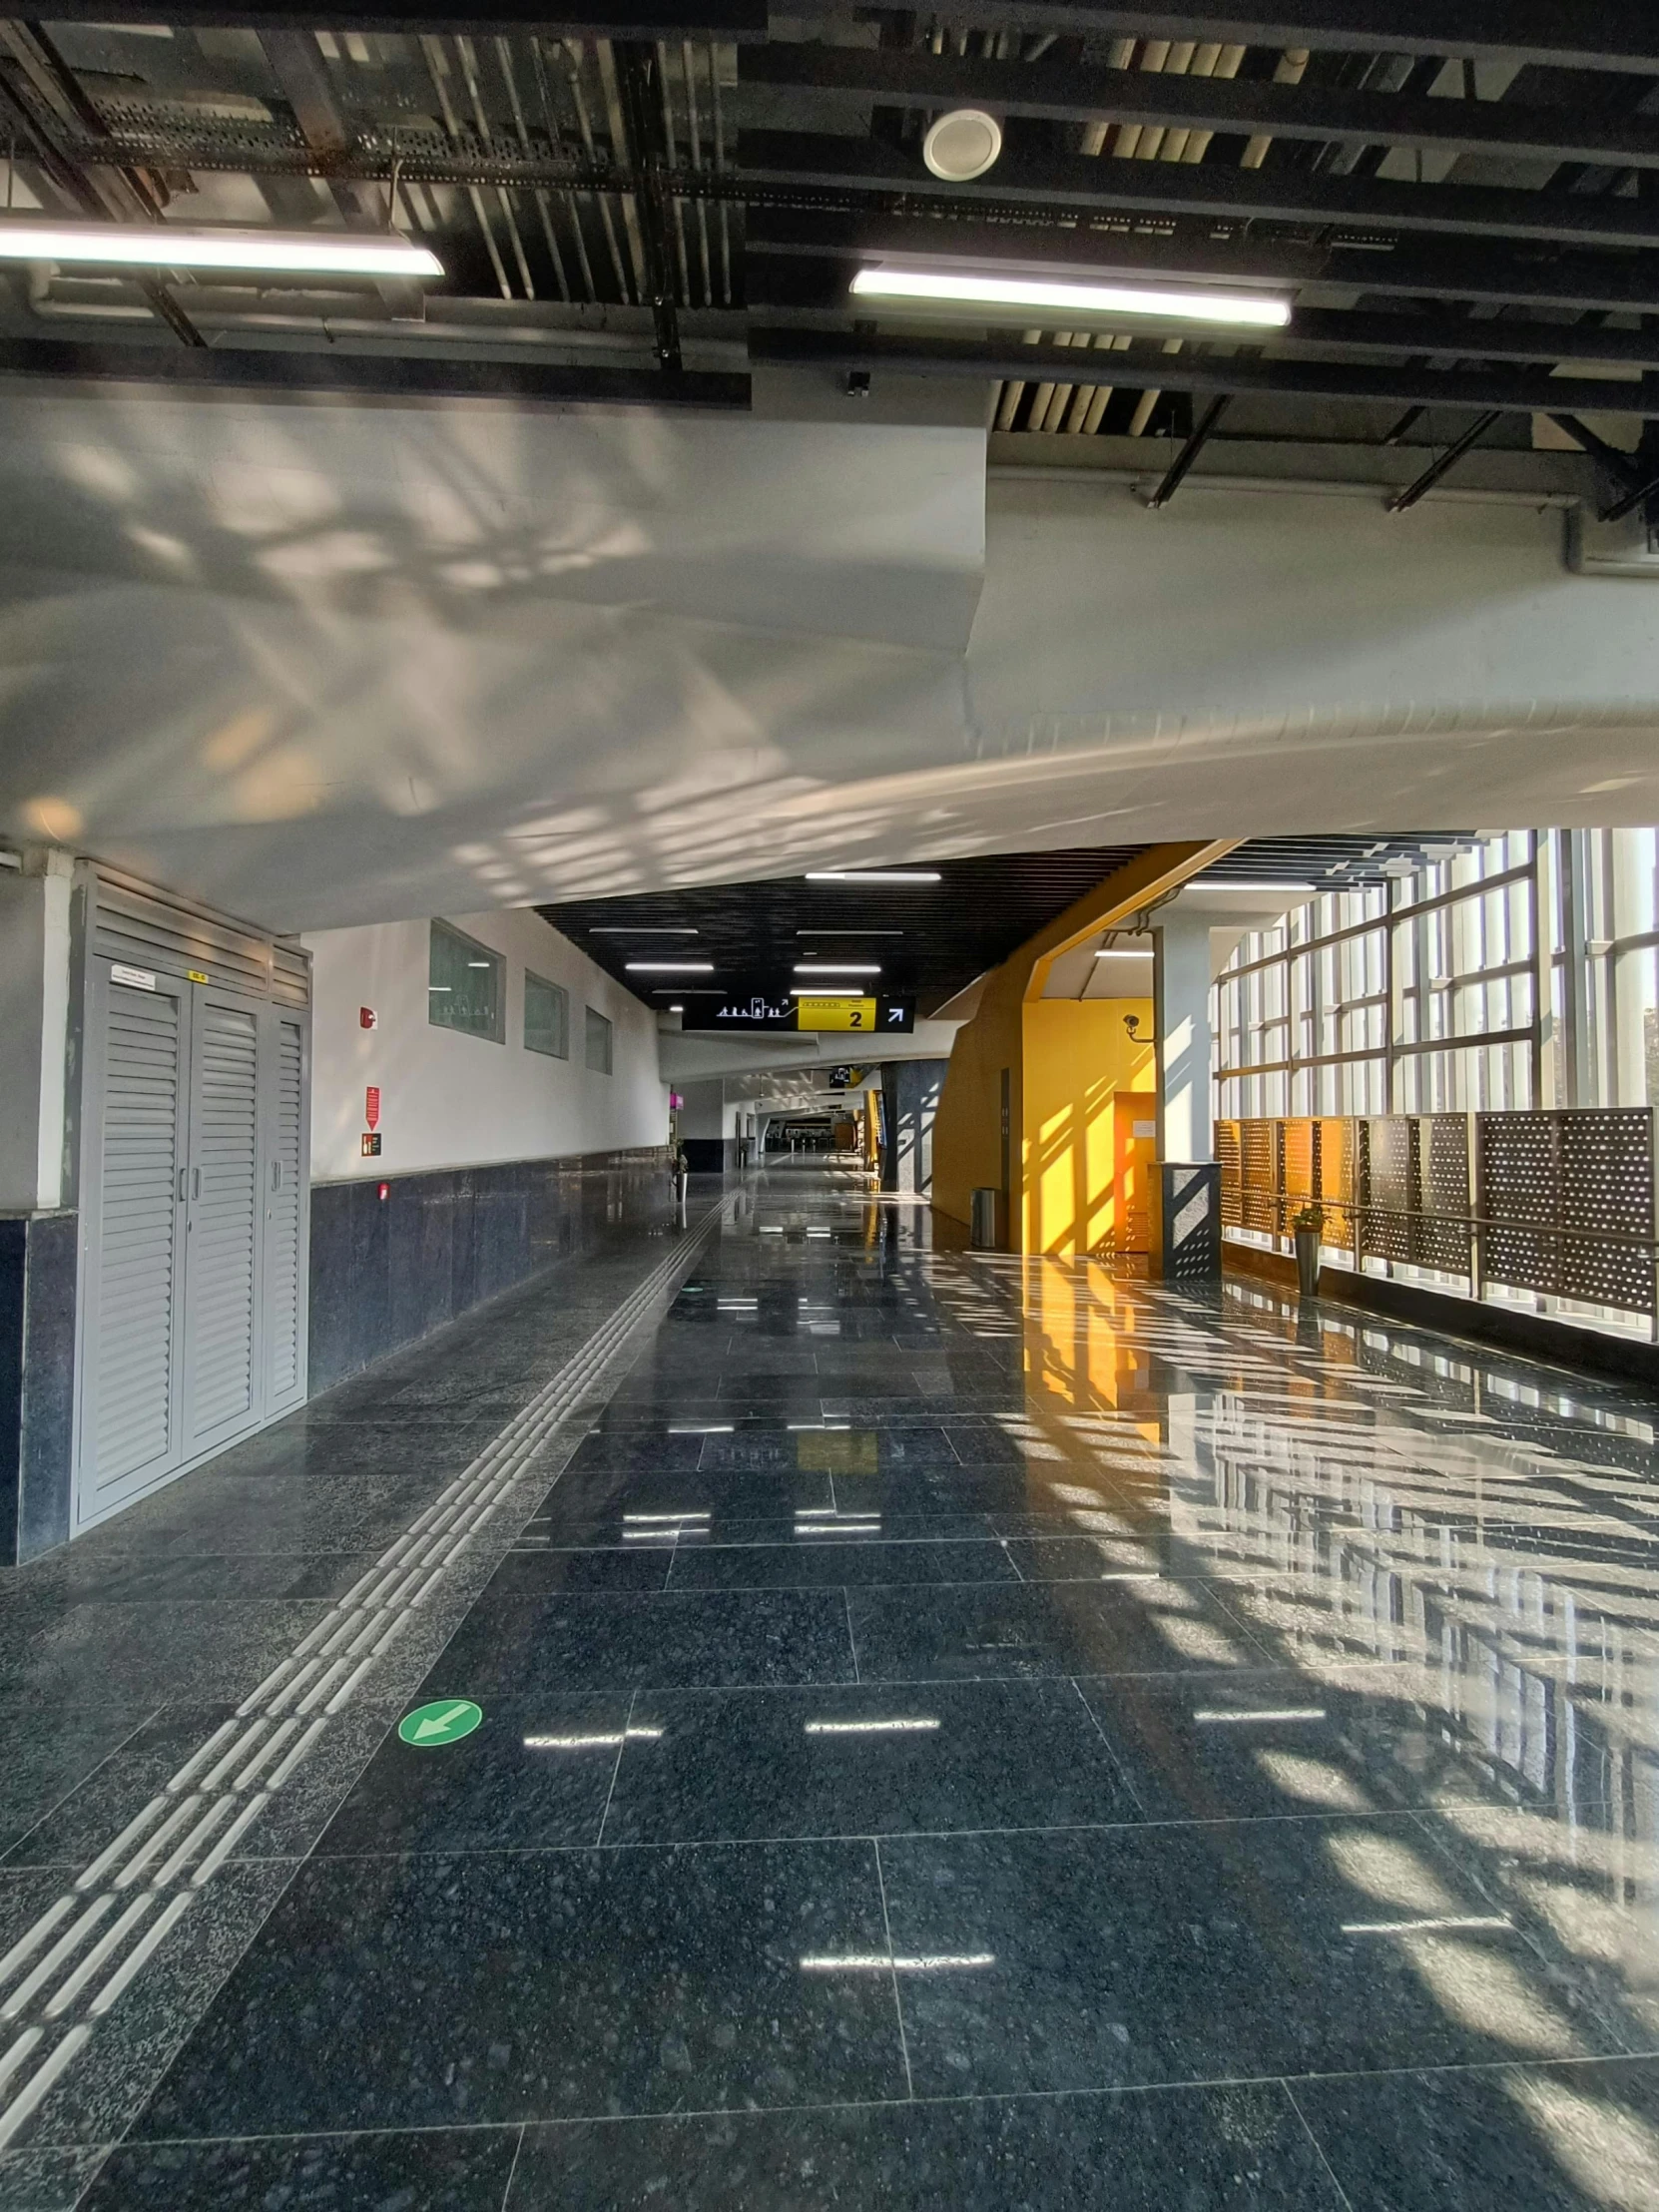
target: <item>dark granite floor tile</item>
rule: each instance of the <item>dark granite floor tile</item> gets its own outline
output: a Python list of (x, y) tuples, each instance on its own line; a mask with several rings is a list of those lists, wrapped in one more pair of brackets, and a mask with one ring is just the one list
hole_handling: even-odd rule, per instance
[(73, 2212), (103, 2162), (104, 2151), (48, 2148), (0, 2152), (0, 2202), (11, 2212)]
[[(1490, 1679), (1458, 1682), (1455, 1714), (1446, 1711), (1446, 1683), (1427, 1669), (1404, 1666), (1351, 1669), (1319, 1680), (1291, 1669), (1182, 1682), (1128, 1675), (1079, 1684), (1150, 1818), (1172, 1820), (1253, 1818), (1322, 1810), (1355, 1812), (1484, 1801), (1512, 1809), (1518, 1792), (1535, 1799), (1523, 1776), (1491, 1756), (1496, 1706)], [(1595, 1739), (1585, 1730), (1574, 1743), (1573, 1800), (1588, 1807), (1610, 1796), (1614, 1782)]]
[(502, 1556), (487, 1585), (491, 1596), (527, 1595), (557, 1591), (606, 1593), (658, 1591), (665, 1587), (669, 1574), (671, 1545), (652, 1544), (629, 1546), (558, 1548), (552, 1542), (532, 1548), (516, 1548)]
[(92, 1712), (78, 1710), (73, 1700), (51, 1691), (15, 1706), (6, 1756), (0, 1763), (0, 1855), (6, 1852), (126, 1743), (157, 1708), (154, 1704), (130, 1705), (122, 1695), (107, 1695)]
[(1435, 1861), (1408, 1814), (1377, 1820), (1286, 1820), (1029, 1835), (890, 1840), (881, 1849), (894, 1955), (917, 1962), (900, 1971), (910, 2063), (918, 2093), (1004, 2092), (1188, 2079), (1229, 2079), (1512, 2058), (1518, 2044), (1537, 2055), (1617, 2050), (1572, 1978), (1548, 1967), (1476, 1892)]
[(697, 1466), (704, 1446), (701, 1432), (670, 1432), (665, 1424), (657, 1423), (651, 1431), (595, 1429), (585, 1435), (566, 1468), (567, 1475), (580, 1476), (592, 1470), (614, 1472), (691, 1470)]
[[(797, 1526), (791, 1542), (737, 1547), (690, 1543), (678, 1548), (669, 1577), (669, 1588), (742, 1589), (877, 1585), (1013, 1582), (1018, 1578), (1001, 1546), (991, 1543), (840, 1541), (816, 1535), (814, 1527)], [(827, 1517), (814, 1526), (833, 1530), (835, 1522)]]
[(868, 1844), (803, 1844), (676, 1851), (480, 1855), (464, 1859), (394, 1858), (306, 1863), (181, 2054), (135, 2131), (140, 2139), (298, 2133), (754, 2104), (809, 2103), (902, 2095), (904, 2078), (890, 1974), (837, 1974), (803, 1968), (803, 1959), (881, 1952), (884, 1930), (874, 1856)]
[(499, 2212), (519, 2144), (519, 2129), (507, 2126), (228, 2142), (126, 2145), (113, 2152), (83, 2202), (83, 2212), (138, 2212), (150, 2206), (170, 2212)]
[(140, 1552), (107, 1553), (82, 1561), (71, 1555), (67, 1601), (79, 1604), (172, 1604), (178, 1600), (334, 1599), (372, 1567), (378, 1554), (366, 1549), (332, 1551), (169, 1555)]
[(604, 1831), (607, 1844), (744, 1837), (879, 1834), (1115, 1822), (1139, 1818), (1134, 1801), (1072, 1683), (932, 1684), (918, 1688), (640, 1693)]
[(150, 1606), (89, 1604), (75, 1607), (49, 1635), (4, 1669), (3, 1686), (11, 1697), (28, 1696), (37, 1680), (68, 1696), (77, 1686), (88, 1710), (97, 1710), (110, 1680), (119, 1683), (123, 1697), (159, 1704), (165, 1700), (244, 1697), (328, 1609), (325, 1600), (256, 1600), (226, 1602), (177, 1599), (166, 1607), (164, 1635)]
[(711, 1434), (706, 1441), (701, 1464), (706, 1468), (730, 1467), (779, 1468), (828, 1468), (830, 1472), (873, 1473), (885, 1468), (904, 1468), (935, 1464), (955, 1466), (955, 1458), (942, 1427), (920, 1424), (900, 1429), (862, 1429), (819, 1423), (794, 1428), (755, 1423), (735, 1425), (731, 1434)]
[(1274, 2087), (1232, 2087), (1041, 2099), (863, 2106), (814, 2112), (728, 2114), (713, 2118), (580, 2124), (527, 2130), (505, 2212), (628, 2212), (662, 2203), (687, 2212), (828, 2212), (844, 2206), (879, 2212), (1095, 2212), (1102, 2206), (1181, 2208), (1191, 2212), (1344, 2212), (1341, 2198), (1286, 2094)]
[(584, 1474), (566, 1474), (547, 1496), (534, 1518), (551, 1526), (562, 1522), (590, 1524), (610, 1517), (625, 1527), (692, 1515), (721, 1515), (734, 1518), (761, 1519), (834, 1505), (836, 1492), (827, 1471), (737, 1470), (600, 1474), (590, 1469)]
[(1265, 1665), (1264, 1655), (1232, 1621), (1178, 1584), (1158, 1583), (1119, 1585), (1060, 1584), (1017, 1587), (851, 1591), (847, 1601), (861, 1680), (993, 1679), (1093, 1673), (1186, 1673)]
[(1295, 2083), (1294, 2096), (1354, 2212), (1629, 2212), (1659, 2202), (1659, 2062), (1614, 2062), (1364, 2076)]
[(489, 1701), (478, 1729), (457, 1742), (432, 1749), (411, 1748), (391, 1729), (314, 1848), (320, 1857), (337, 1857), (376, 1853), (452, 1853), (553, 1848), (596, 1843), (628, 1719), (628, 1696), (548, 1696)]
[(477, 1698), (640, 1686), (707, 1687), (847, 1681), (855, 1677), (840, 1591), (687, 1592), (631, 1597), (572, 1596), (481, 1599), (427, 1676), (427, 1694)]

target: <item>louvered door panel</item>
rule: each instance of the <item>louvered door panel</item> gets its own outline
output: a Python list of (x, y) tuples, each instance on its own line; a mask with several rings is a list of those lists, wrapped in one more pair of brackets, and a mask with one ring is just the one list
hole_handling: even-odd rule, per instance
[(267, 1281), (268, 1410), (278, 1409), (299, 1393), (303, 1378), (302, 1345), (304, 1310), (303, 1187), (304, 1040), (300, 1023), (280, 1017), (274, 1023), (273, 1117), (267, 1203)]
[(195, 1006), (186, 1298), (187, 1451), (251, 1420), (258, 1413), (259, 1228), (259, 1011), (199, 990)]
[(87, 1406), (93, 1493), (99, 1500), (139, 1486), (166, 1466), (177, 1451), (176, 1292), (180, 1270), (178, 1189), (183, 1141), (182, 1115), (187, 1021), (180, 996), (131, 988), (110, 984), (103, 1045), (104, 1090), (93, 1257), (92, 1345)]

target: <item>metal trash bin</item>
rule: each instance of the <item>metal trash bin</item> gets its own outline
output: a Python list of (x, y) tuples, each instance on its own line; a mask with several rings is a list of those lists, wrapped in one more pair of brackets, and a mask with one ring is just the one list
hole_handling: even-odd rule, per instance
[(974, 1249), (997, 1250), (1002, 1249), (1002, 1192), (993, 1186), (973, 1189), (971, 1196), (970, 1244)]

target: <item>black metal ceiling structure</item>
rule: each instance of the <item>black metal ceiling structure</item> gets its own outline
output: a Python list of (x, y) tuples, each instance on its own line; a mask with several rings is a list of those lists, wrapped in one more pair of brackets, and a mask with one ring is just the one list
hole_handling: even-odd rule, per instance
[[(0, 283), (0, 370), (235, 381), (744, 406), (753, 365), (818, 368), (857, 392), (888, 371), (982, 380), (994, 426), (1062, 435), (1192, 433), (1208, 399), (1382, 410), (1461, 408), (1473, 419), (1618, 407), (1659, 421), (1659, 14), (1618, 0), (1312, 0), (1135, 8), (1009, 0), (944, 13), (805, 0), (775, 18), (760, 0), (581, 0), (570, 18), (499, 0), (475, 17), (409, 0), (314, 6), (145, 6), (90, 0), (43, 20), (0, 24), (0, 121), (8, 146), (8, 206), (148, 226), (185, 221), (405, 230), (434, 248), (446, 274), (429, 287), (295, 276), (247, 279), (14, 268)], [(859, 265), (895, 255), (1284, 288), (1294, 312), (1283, 332), (1184, 336), (909, 323), (847, 292)], [(963, 105), (998, 118), (1001, 156), (973, 182), (942, 182), (922, 161), (930, 122)], [(1591, 447), (1618, 494), (1641, 491), (1659, 456)]]
[[(937, 881), (830, 880), (794, 877), (544, 905), (537, 910), (628, 989), (659, 1008), (706, 991), (723, 996), (739, 986), (785, 996), (805, 979), (800, 971), (837, 964), (879, 968), (877, 977), (824, 976), (824, 982), (916, 1001), (923, 1015), (949, 999), (1146, 847), (1132, 844), (929, 860), (906, 872), (937, 875)], [(1204, 883), (1340, 889), (1381, 881), (1475, 841), (1465, 833), (1366, 837), (1339, 835), (1252, 839), (1215, 863), (1198, 879)], [(664, 964), (706, 963), (713, 974), (661, 972)]]

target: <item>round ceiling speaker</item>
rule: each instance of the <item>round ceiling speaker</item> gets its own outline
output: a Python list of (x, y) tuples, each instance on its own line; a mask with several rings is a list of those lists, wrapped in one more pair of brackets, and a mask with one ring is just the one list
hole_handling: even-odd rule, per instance
[(950, 183), (968, 183), (987, 173), (997, 161), (1002, 149), (1002, 129), (994, 117), (980, 110), (960, 109), (938, 116), (925, 135), (922, 150), (925, 166), (935, 177)]

